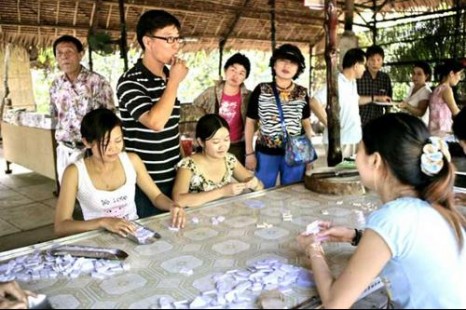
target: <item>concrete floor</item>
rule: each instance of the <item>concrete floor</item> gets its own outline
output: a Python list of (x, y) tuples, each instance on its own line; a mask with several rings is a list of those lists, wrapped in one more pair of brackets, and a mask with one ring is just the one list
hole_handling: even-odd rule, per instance
[(13, 172), (12, 174), (5, 174), (5, 161), (0, 157), (1, 164), (0, 187), (0, 251), (3, 251), (47, 241), (54, 238), (53, 231), (53, 225), (54, 211), (57, 199), (54, 195), (55, 185), (54, 181), (17, 165), (11, 165)]

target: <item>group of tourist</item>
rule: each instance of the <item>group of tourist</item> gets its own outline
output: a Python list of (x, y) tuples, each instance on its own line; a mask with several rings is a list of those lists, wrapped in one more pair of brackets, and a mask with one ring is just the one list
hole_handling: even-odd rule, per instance
[[(278, 177), (281, 185), (302, 181), (307, 164), (291, 166), (286, 163), (284, 153), (285, 134), (311, 136), (310, 114), (313, 110), (323, 125), (327, 123), (325, 108), (327, 95), (324, 88), (309, 99), (308, 90), (294, 82), (305, 69), (304, 57), (296, 46), (287, 43), (274, 50), (270, 61), (273, 77), (271, 82), (261, 83), (251, 92), (243, 85), (251, 70), (249, 59), (238, 53), (228, 59), (224, 67), (225, 79), (201, 94), (193, 103), (206, 113), (197, 122), (196, 140), (202, 150), (190, 156), (180, 156), (180, 105), (176, 92), (189, 71), (184, 61), (177, 56), (181, 42), (179, 21), (166, 11), (150, 10), (141, 15), (136, 31), (143, 55), (134, 66), (120, 77), (116, 90), (121, 118), (115, 114), (111, 88), (99, 74), (90, 72), (78, 63), (83, 55), (82, 44), (72, 36), (63, 36), (54, 43), (54, 52), (63, 75), (56, 79), (51, 89), (52, 108), (57, 119), (57, 157), (61, 186), (55, 217), (55, 232), (61, 236), (102, 228), (124, 236), (136, 229), (133, 220), (166, 211), (171, 213), (171, 226), (182, 229), (187, 223), (184, 208), (199, 206), (219, 198), (238, 195), (246, 189), (258, 190), (275, 186)], [(466, 220), (456, 208), (452, 191), (455, 171), (448, 148), (443, 140), (434, 135), (454, 131), (466, 152), (465, 110), (460, 113), (451, 90), (462, 77), (463, 67), (450, 61), (437, 68), (440, 82), (431, 95), (427, 83), (432, 74), (428, 64), (421, 62), (414, 64), (410, 93), (398, 106), (409, 113), (384, 113), (393, 94), (388, 74), (380, 72), (385, 54), (379, 46), (372, 46), (365, 52), (357, 48), (351, 49), (344, 55), (341, 73), (338, 77), (342, 148), (344, 156), (356, 155), (356, 163), (363, 184), (379, 196), (383, 205), (369, 216), (365, 231), (361, 231), (321, 222), (318, 235), (299, 235), (296, 240), (308, 257), (320, 297), (325, 308), (349, 308), (374, 278), (381, 274), (390, 284), (392, 302), (398, 308), (457, 308), (466, 306), (466, 251), (464, 247)], [(347, 266), (336, 279), (329, 270), (322, 245), (323, 241), (350, 242), (357, 247)], [(0, 299), (8, 293), (24, 303), (24, 293), (11, 283), (0, 287)], [(76, 198), (81, 206), (84, 220), (73, 219)], [(281, 102), (283, 118), (281, 118), (277, 99)], [(281, 129), (283, 120), (287, 133)]]

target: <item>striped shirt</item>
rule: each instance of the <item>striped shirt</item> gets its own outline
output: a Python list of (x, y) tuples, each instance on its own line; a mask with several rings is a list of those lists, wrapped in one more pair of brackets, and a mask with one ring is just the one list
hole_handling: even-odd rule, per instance
[[(280, 155), (284, 155), (284, 149), (283, 138), (284, 134), (281, 124), (280, 116), (275, 98), (272, 90), (271, 83), (261, 83), (256, 87), (251, 96), (248, 106), (247, 118), (248, 117), (259, 121), (259, 133), (255, 149), (267, 154)], [(288, 134), (291, 136), (301, 135), (302, 131), (302, 120), (310, 117), (309, 100), (306, 88), (296, 84), (294, 88), (291, 92), (288, 102), (281, 101), (282, 108), (285, 120), (285, 124)]]
[[(143, 64), (140, 58), (135, 66), (123, 74), (120, 78), (117, 85), (117, 94), (123, 127), (124, 138), (126, 151), (137, 153), (144, 163), (149, 174), (156, 184), (165, 185), (173, 184), (176, 173), (175, 166), (180, 161), (179, 132), (180, 108), (180, 102), (176, 99), (172, 113), (164, 129), (160, 131), (155, 131), (143, 125), (139, 120), (142, 115), (150, 110), (152, 106), (158, 103), (166, 87), (166, 83), (162, 78), (151, 73)], [(168, 78), (169, 70), (165, 67), (164, 72)]]

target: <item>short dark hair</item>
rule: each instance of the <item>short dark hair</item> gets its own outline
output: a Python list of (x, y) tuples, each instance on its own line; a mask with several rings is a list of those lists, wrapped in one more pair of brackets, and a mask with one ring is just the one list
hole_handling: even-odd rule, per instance
[(293, 78), (293, 80), (298, 79), (299, 75), (303, 73), (305, 68), (305, 60), (300, 50), (297, 46), (290, 44), (283, 44), (273, 52), (272, 56), (270, 60), (269, 65), (272, 69), (273, 76), (275, 76), (275, 70), (273, 69), (275, 62), (279, 59), (287, 59), (297, 64), (298, 68), (297, 72)]
[(144, 51), (145, 47), (142, 39), (145, 35), (150, 34), (156, 30), (162, 29), (168, 26), (175, 26), (179, 30), (181, 29), (181, 25), (179, 21), (176, 17), (169, 13), (163, 10), (148, 10), (141, 15), (139, 19), (136, 27), (137, 39), (139, 44)]
[(99, 146), (99, 153), (102, 155), (105, 151), (108, 145), (110, 138), (109, 133), (116, 127), (122, 127), (122, 122), (114, 112), (108, 109), (102, 108), (98, 108), (87, 113), (83, 118), (80, 129), (81, 134), (82, 138), (86, 139), (88, 143), (98, 142), (97, 143)]
[(362, 49), (358, 48), (353, 48), (348, 50), (345, 54), (343, 58), (342, 65), (343, 69), (349, 68), (353, 67), (356, 63), (364, 63), (366, 56), (365, 52)]
[(454, 134), (457, 138), (457, 139), (466, 141), (466, 107), (463, 107), (459, 113), (453, 118), (453, 124), (452, 129)]
[(427, 62), (421, 61), (417, 61), (413, 64), (413, 68), (417, 67), (422, 69), (425, 75), (428, 75), (427, 81), (428, 79), (429, 81), (432, 75), (432, 70), (430, 66)]
[(74, 44), (76, 47), (78, 52), (80, 53), (84, 51), (83, 45), (81, 41), (75, 37), (70, 35), (63, 35), (54, 41), (53, 46), (53, 53), (56, 58), (56, 49), (57, 45), (64, 42), (68, 42)]
[(245, 68), (246, 72), (246, 79), (249, 75), (251, 66), (249, 59), (245, 55), (240, 53), (235, 53), (237, 54), (232, 55), (226, 62), (224, 66), (224, 70), (227, 70), (227, 68), (235, 64), (237, 64), (241, 65)]
[(219, 129), (225, 128), (230, 132), (230, 127), (224, 118), (217, 114), (206, 114), (199, 119), (197, 123), (196, 130), (196, 138), (198, 138), (204, 142), (212, 138)]
[(366, 51), (366, 57), (369, 58), (374, 55), (380, 55), (383, 59), (385, 55), (384, 52), (384, 51), (380, 46), (376, 45), (371, 45), (373, 46), (368, 47)]

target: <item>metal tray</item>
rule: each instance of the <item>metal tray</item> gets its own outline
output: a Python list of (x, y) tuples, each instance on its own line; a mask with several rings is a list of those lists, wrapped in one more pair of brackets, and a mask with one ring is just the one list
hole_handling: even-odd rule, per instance
[(46, 295), (42, 294), (38, 294), (35, 296), (28, 296), (28, 309), (53, 309), (53, 308), (48, 299)]
[(70, 256), (103, 259), (118, 260), (123, 260), (127, 258), (128, 254), (120, 249), (112, 248), (93, 247), (89, 246), (75, 245), (66, 245), (53, 248), (49, 250), (50, 254), (57, 256), (72, 255)]
[(129, 234), (128, 233), (127, 238), (141, 245), (150, 244), (154, 243), (156, 241), (161, 238), (160, 234), (147, 227), (144, 226), (138, 223), (134, 223), (138, 228), (142, 228), (152, 235), (143, 239), (138, 239), (136, 235), (134, 234)]

